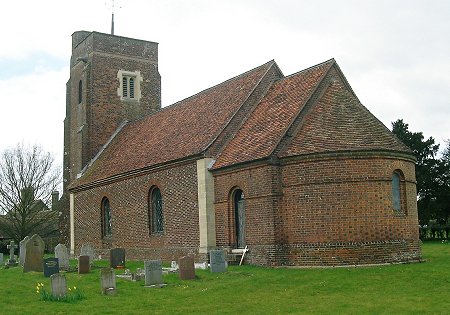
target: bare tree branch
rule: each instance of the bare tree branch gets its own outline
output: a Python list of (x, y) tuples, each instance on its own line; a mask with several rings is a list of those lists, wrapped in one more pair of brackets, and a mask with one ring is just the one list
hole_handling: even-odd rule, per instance
[(32, 149), (19, 144), (15, 148), (4, 151), (0, 157), (0, 234), (10, 237), (18, 242), (28, 235), (37, 233), (44, 237), (56, 232), (58, 225), (58, 212), (53, 210), (49, 210), (48, 206), (51, 200), (52, 192), (56, 190), (61, 181), (61, 175), (60, 168), (54, 168), (54, 160), (50, 153), (43, 152), (42, 148), (38, 146), (33, 146)]

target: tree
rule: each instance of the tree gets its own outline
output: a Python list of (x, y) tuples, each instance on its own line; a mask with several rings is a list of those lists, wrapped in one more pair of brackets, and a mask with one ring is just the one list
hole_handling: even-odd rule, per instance
[(43, 152), (42, 148), (36, 145), (30, 148), (19, 144), (14, 148), (5, 150), (0, 157), (0, 233), (18, 242), (26, 236), (30, 236), (36, 233), (43, 237), (56, 233), (58, 229), (58, 212), (48, 208), (52, 194), (61, 182), (60, 169), (53, 167), (54, 159), (50, 153)]
[(423, 225), (428, 224), (430, 220), (434, 220), (441, 225), (449, 222), (450, 212), (450, 143), (447, 141), (447, 147), (442, 154), (442, 158), (438, 158), (439, 146), (432, 137), (425, 140), (422, 132), (412, 132), (408, 130), (409, 126), (400, 119), (392, 123), (392, 132), (406, 145), (413, 151), (417, 158), (416, 171), (419, 223)]

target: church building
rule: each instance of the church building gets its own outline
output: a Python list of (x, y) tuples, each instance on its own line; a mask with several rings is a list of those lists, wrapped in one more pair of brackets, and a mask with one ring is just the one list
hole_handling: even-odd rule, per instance
[(233, 259), (232, 250), (247, 248), (245, 263), (267, 266), (332, 266), (408, 262), (421, 260), (416, 199), (415, 155), (361, 104), (335, 60), (332, 59), (290, 75), (285, 75), (273, 60), (161, 109), (161, 79), (158, 69), (158, 43), (95, 32), (77, 31), (73, 35), (64, 127), (64, 199), (66, 203), (61, 224), (72, 253), (77, 256), (83, 243), (90, 243), (102, 257), (107, 257), (111, 248), (125, 247), (128, 259), (161, 259), (168, 262), (189, 254), (203, 262), (211, 249), (224, 249)]

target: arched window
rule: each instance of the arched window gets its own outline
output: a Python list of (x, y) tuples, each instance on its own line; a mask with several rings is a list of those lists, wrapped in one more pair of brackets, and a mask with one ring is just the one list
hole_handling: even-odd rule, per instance
[(109, 236), (113, 235), (112, 234), (112, 220), (111, 215), (110, 204), (108, 198), (104, 197), (102, 201), (101, 207), (102, 227), (102, 237)]
[(246, 244), (245, 237), (245, 205), (244, 194), (241, 189), (236, 189), (233, 193), (233, 209), (234, 213), (236, 244), (237, 248), (244, 248)]
[(79, 81), (78, 90), (78, 103), (80, 104), (82, 103), (82, 99), (83, 87), (82, 80)]
[(392, 206), (394, 211), (397, 212), (406, 212), (406, 191), (404, 178), (403, 173), (399, 170), (393, 171), (391, 184), (392, 188)]
[(157, 187), (153, 187), (149, 193), (149, 197), (148, 201), (149, 205), (149, 226), (151, 234), (155, 234), (162, 233), (164, 229), (163, 214), (163, 201), (160, 189)]

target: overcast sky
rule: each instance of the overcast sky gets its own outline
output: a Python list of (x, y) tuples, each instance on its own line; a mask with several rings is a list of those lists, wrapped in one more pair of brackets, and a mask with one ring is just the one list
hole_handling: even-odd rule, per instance
[[(450, 137), (450, 0), (414, 1), (376, 0), (372, 1), (237, 0), (218, 1), (210, 0), (116, 0), (115, 19), (115, 35), (159, 42), (159, 71), (162, 77), (162, 103), (166, 106), (234, 76), (274, 59), (286, 76), (334, 57), (362, 103), (390, 129), (391, 122), (401, 118), (410, 125), (410, 131), (422, 131), (425, 137), (434, 137), (443, 149), (444, 141)], [(42, 145), (45, 150), (53, 153), (58, 163), (62, 164), (63, 146), (63, 121), (65, 114), (65, 85), (69, 77), (69, 63), (71, 51), (71, 33), (80, 30), (110, 33), (111, 1), (107, 0), (25, 0), (21, 1), (2, 1), (0, 12), (0, 92), (2, 98), (0, 109), (0, 151), (19, 143)]]

